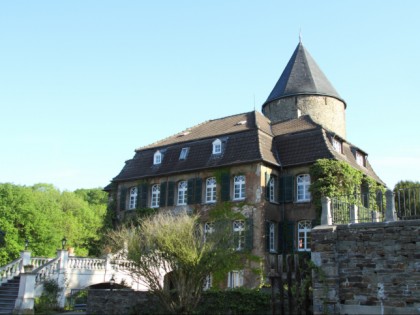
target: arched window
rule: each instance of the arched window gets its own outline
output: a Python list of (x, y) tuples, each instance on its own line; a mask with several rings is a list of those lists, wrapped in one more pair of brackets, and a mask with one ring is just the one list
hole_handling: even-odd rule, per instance
[(245, 199), (245, 177), (244, 175), (234, 176), (234, 200), (238, 200)]
[(160, 207), (159, 206), (160, 198), (160, 185), (156, 184), (152, 186), (151, 197), (151, 207), (154, 208)]
[(162, 155), (160, 151), (159, 150), (155, 152), (154, 155), (154, 165), (161, 164), (162, 160)]
[(177, 204), (180, 205), (186, 205), (187, 203), (187, 192), (188, 188), (187, 181), (180, 181), (178, 184), (178, 199)]
[(309, 251), (311, 250), (310, 245), (311, 247), (311, 234), (310, 236), (312, 226), (311, 221), (307, 220), (303, 220), (303, 221), (298, 222), (298, 251)]
[(297, 175), (297, 201), (299, 202), (310, 201), (311, 197), (310, 190), (309, 192), (310, 182), (310, 175), (308, 174)]
[(138, 191), (137, 187), (132, 187), (131, 189), (130, 187), (129, 202), (129, 210), (135, 209), (137, 206), (137, 201)]
[(215, 177), (211, 177), (206, 179), (206, 203), (212, 203), (216, 202), (216, 181)]
[(214, 140), (212, 144), (213, 144), (213, 149), (212, 153), (215, 154), (220, 154), (222, 151), (222, 144), (220, 139), (215, 139), (217, 140)]

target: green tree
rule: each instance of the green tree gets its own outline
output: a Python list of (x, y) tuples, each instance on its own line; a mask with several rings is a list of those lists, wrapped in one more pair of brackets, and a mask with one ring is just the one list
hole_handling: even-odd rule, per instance
[[(229, 271), (243, 265), (246, 256), (245, 252), (235, 251), (232, 244), (231, 222), (215, 222), (215, 233), (205, 234), (202, 226), (197, 215), (189, 215), (185, 213), (175, 215), (167, 213), (159, 213), (153, 216), (147, 217), (136, 225), (121, 228), (109, 234), (110, 245), (115, 249), (123, 249), (123, 244), (126, 244), (127, 256), (134, 264), (132, 274), (149, 288), (150, 292), (158, 297), (167, 310), (172, 313), (190, 313), (196, 306), (200, 299), (206, 277), (210, 275), (225, 274)], [(166, 275), (167, 288), (162, 281), (162, 275)]]

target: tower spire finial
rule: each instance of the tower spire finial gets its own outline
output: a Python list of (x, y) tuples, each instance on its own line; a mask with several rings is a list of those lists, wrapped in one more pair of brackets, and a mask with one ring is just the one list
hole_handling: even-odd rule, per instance
[(302, 31), (300, 27), (299, 34), (299, 43), (302, 43)]

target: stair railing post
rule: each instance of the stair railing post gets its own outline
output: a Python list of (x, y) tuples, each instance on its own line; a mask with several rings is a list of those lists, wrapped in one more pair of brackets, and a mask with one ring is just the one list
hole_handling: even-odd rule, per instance
[(20, 252), (21, 257), (22, 259), (19, 268), (20, 273), (24, 272), (24, 266), (26, 265), (30, 265), (31, 257), (31, 252), (27, 250), (25, 250)]
[(323, 196), (321, 199), (322, 207), (321, 221), (321, 225), (332, 225), (331, 203), (331, 199), (328, 197)]
[(14, 314), (34, 314), (34, 310), (35, 288), (35, 282), (36, 274), (31, 272), (26, 273), (20, 273), (20, 281), (18, 295), (15, 304)]
[(66, 293), (66, 279), (68, 264), (68, 260), (69, 254), (67, 250), (61, 249), (63, 250), (57, 250), (57, 256), (60, 258), (60, 262), (58, 268), (58, 278), (57, 280), (58, 284), (62, 289), (60, 294), (58, 298), (58, 303), (59, 307), (63, 308), (65, 307)]
[(386, 206), (385, 221), (388, 222), (397, 221), (397, 217), (396, 213), (394, 196), (393, 191), (389, 189), (387, 189), (385, 193), (386, 199)]

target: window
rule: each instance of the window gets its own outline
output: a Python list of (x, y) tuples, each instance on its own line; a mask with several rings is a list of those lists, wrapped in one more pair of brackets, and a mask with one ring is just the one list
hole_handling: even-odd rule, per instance
[(214, 231), (214, 226), (213, 222), (208, 222), (204, 223), (204, 240), (205, 242), (209, 234), (212, 234)]
[(209, 276), (208, 274), (204, 280), (203, 289), (205, 291), (210, 289), (212, 285), (212, 275), (210, 274)]
[(244, 249), (245, 241), (245, 224), (244, 220), (237, 220), (233, 221), (234, 243), (234, 248), (238, 251), (242, 250)]
[(162, 155), (160, 151), (159, 150), (155, 152), (154, 157), (154, 165), (161, 164), (162, 160)]
[(269, 229), (268, 233), (269, 241), (268, 240), (269, 250), (270, 252), (274, 252), (276, 251), (275, 248), (275, 224), (274, 222), (270, 222), (269, 225)]
[(186, 148), (182, 148), (181, 152), (180, 153), (179, 160), (185, 160), (188, 154), (189, 150), (189, 149), (187, 146)]
[(178, 183), (178, 199), (177, 204), (180, 205), (186, 205), (187, 203), (187, 192), (188, 188), (187, 181), (182, 181)]
[(365, 166), (365, 158), (363, 154), (357, 151), (356, 152), (356, 160), (357, 164), (361, 166)]
[(160, 199), (160, 185), (156, 184), (152, 186), (151, 197), (151, 207), (153, 208), (157, 208), (159, 207)]
[(138, 191), (137, 187), (132, 187), (131, 189), (130, 187), (129, 202), (129, 210), (135, 209), (137, 206), (137, 201)]
[(222, 145), (221, 140), (217, 139), (212, 143), (213, 145), (213, 149), (212, 154), (221, 154), (222, 150)]
[(310, 201), (311, 195), (309, 191), (310, 183), (310, 175), (308, 174), (305, 174), (297, 176), (297, 201), (300, 202), (306, 201)]
[(228, 277), (228, 288), (234, 288), (243, 286), (243, 271), (241, 270), (239, 271), (233, 271), (229, 272)]
[(245, 177), (244, 175), (234, 176), (234, 200), (238, 200), (245, 199)]
[(310, 251), (311, 241), (311, 234), (310, 236), (312, 225), (311, 227), (311, 223), (309, 220), (306, 220), (298, 222), (298, 251)]
[(206, 179), (206, 203), (212, 203), (216, 202), (216, 181), (215, 177), (211, 177)]
[(342, 150), (342, 142), (339, 140), (335, 138), (333, 138), (332, 141), (332, 143), (334, 150), (340, 153), (344, 152)]
[(269, 201), (271, 202), (275, 202), (275, 197), (276, 195), (275, 190), (276, 192), (275, 185), (275, 178), (273, 177), (271, 177), (269, 183)]

